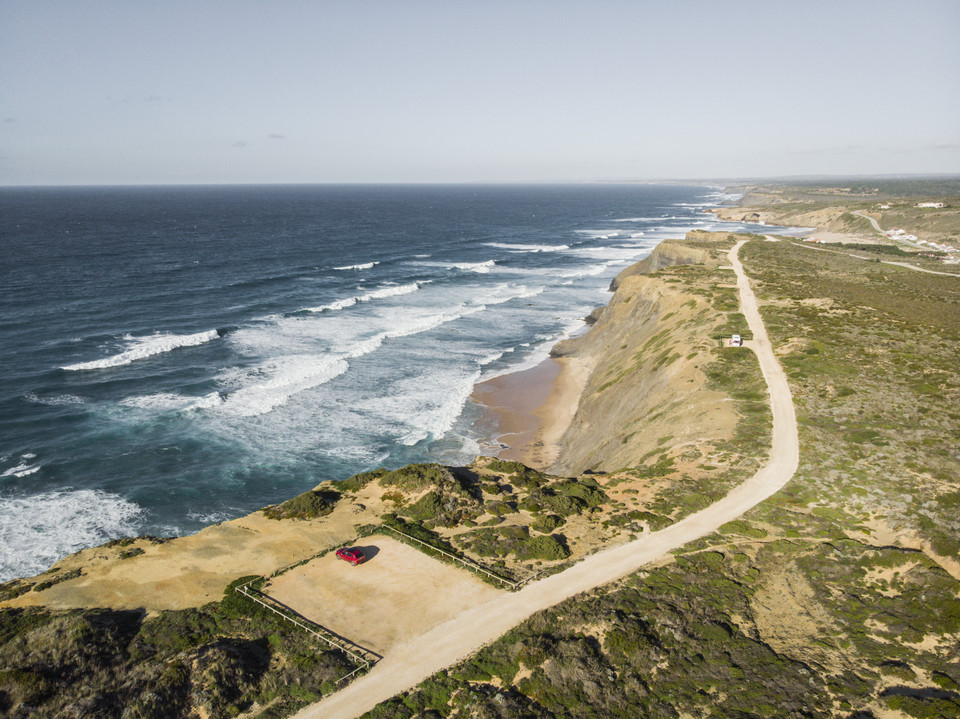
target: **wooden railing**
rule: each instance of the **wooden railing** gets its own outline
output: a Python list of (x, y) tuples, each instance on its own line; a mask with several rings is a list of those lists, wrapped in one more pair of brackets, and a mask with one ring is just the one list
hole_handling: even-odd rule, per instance
[(509, 579), (508, 579), (475, 563), (468, 559), (450, 553), (418, 538), (401, 531), (389, 525), (383, 524), (382, 527), (428, 548), (431, 550), (443, 555), (462, 565), (469, 570), (479, 572), (484, 574), (517, 590), (523, 584)]
[(337, 680), (337, 685), (359, 671), (367, 669), (381, 658), (378, 654), (345, 639), (328, 630), (322, 626), (304, 617), (274, 598), (249, 586), (253, 582), (260, 578), (256, 578), (245, 584), (237, 586), (236, 590), (252, 601), (277, 614), (287, 621), (295, 625), (323, 642), (331, 648), (341, 651), (350, 657), (357, 666), (353, 671)]

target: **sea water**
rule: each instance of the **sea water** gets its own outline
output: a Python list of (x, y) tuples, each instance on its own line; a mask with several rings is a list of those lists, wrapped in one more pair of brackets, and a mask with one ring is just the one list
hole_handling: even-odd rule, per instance
[(590, 309), (607, 302), (611, 277), (668, 237), (681, 237), (690, 229), (743, 229), (702, 211), (729, 198), (710, 187), (633, 185), (487, 186), (272, 186), (268, 187), (0, 188), (0, 578), (36, 573), (70, 552), (128, 534), (180, 535), (282, 501), (327, 479), (341, 479), (361, 471), (422, 461), (464, 464), (486, 448), (492, 431), (468, 397), (476, 381), (541, 362), (554, 342), (579, 329)]

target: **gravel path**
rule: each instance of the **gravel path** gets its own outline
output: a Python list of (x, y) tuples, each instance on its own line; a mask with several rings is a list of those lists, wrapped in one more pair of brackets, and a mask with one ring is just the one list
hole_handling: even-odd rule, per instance
[(302, 710), (295, 716), (299, 719), (352, 719), (372, 709), (376, 704), (416, 685), (436, 672), (452, 665), (490, 643), (530, 616), (578, 594), (614, 581), (637, 570), (674, 549), (711, 533), (725, 523), (735, 519), (783, 487), (796, 471), (799, 455), (797, 428), (792, 398), (784, 372), (777, 361), (758, 310), (756, 300), (738, 257), (741, 241), (730, 251), (729, 258), (737, 277), (741, 306), (754, 337), (752, 348), (756, 353), (769, 389), (773, 418), (772, 446), (769, 461), (751, 478), (714, 504), (663, 530), (646, 534), (642, 538), (592, 555), (564, 572), (530, 584), (517, 593), (502, 596), (468, 610), (449, 621), (395, 648), (368, 673), (338, 692)]

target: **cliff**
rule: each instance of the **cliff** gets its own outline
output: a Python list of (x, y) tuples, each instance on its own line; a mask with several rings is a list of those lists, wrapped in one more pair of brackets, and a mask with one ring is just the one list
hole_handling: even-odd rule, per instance
[[(610, 291), (616, 291), (625, 279), (635, 275), (648, 274), (664, 267), (688, 264), (704, 264), (710, 261), (710, 252), (678, 241), (665, 240), (659, 244), (647, 258), (631, 265), (620, 272), (612, 281), (610, 287)], [(688, 234), (688, 240), (701, 239), (709, 239), (709, 233), (695, 231)]]
[[(718, 294), (730, 293), (731, 274), (720, 267), (729, 245), (725, 235), (692, 232), (685, 241), (662, 242), (648, 258), (624, 270), (614, 279), (615, 294), (587, 334), (557, 344), (552, 353), (556, 357), (574, 357), (592, 368), (574, 418), (559, 443), (563, 450), (550, 471), (573, 476), (586, 470), (611, 471), (635, 465), (667, 442), (677, 450), (730, 437), (737, 420), (724, 392), (712, 390), (702, 366), (709, 362), (718, 344), (717, 336), (728, 317), (718, 307)], [(668, 267), (675, 271), (663, 276), (650, 274)]]

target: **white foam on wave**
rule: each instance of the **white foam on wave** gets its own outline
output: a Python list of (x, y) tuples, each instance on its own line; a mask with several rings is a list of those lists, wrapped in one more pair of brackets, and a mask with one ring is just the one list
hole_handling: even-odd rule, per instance
[(57, 395), (42, 397), (34, 393), (29, 393), (23, 396), (28, 401), (38, 404), (50, 406), (58, 406), (79, 404), (83, 404), (87, 401), (78, 396), (66, 394)]
[(223, 400), (206, 408), (217, 407), (223, 412), (237, 416), (255, 416), (264, 414), (286, 403), (291, 396), (326, 383), (347, 371), (348, 363), (343, 358), (319, 357), (312, 355), (294, 355), (275, 358), (258, 366), (253, 374), (268, 377), (266, 381), (258, 382), (227, 393)]
[(451, 268), (463, 271), (468, 271), (483, 274), (489, 273), (496, 264), (496, 261), (491, 259), (487, 261), (471, 263), (467, 262), (461, 263), (452, 263)]
[(357, 270), (355, 271), (370, 269), (377, 265), (381, 264), (378, 260), (370, 262), (352, 265), (333, 267), (334, 270), (343, 271)]
[(685, 220), (690, 218), (688, 217), (679, 216), (667, 214), (663, 214), (655, 217), (652, 216), (648, 217), (630, 217), (613, 219), (612, 222), (660, 222), (666, 220)]
[(338, 311), (355, 305), (359, 301), (359, 297), (351, 297), (332, 302), (327, 304), (305, 309), (309, 312), (319, 313), (327, 311)]
[(383, 299), (411, 294), (419, 290), (423, 285), (428, 284), (429, 279), (401, 285), (385, 285), (371, 292), (356, 296), (342, 299), (328, 304), (310, 308), (306, 308), (306, 311), (316, 313), (336, 311), (351, 307), (361, 302), (367, 302), (378, 299)]
[(124, 407), (145, 410), (150, 412), (187, 411), (202, 409), (210, 409), (218, 406), (223, 403), (223, 398), (218, 391), (200, 397), (190, 396), (167, 392), (153, 394), (133, 396), (122, 399), (119, 404)]
[(136, 535), (143, 519), (143, 511), (141, 507), (117, 495), (100, 490), (80, 490), (65, 489), (29, 496), (0, 496), (0, 582), (19, 576), (30, 576), (46, 569), (51, 564), (71, 553), (87, 547), (95, 546), (113, 538)]
[(188, 406), (179, 398), (181, 408), (213, 410), (236, 416), (253, 416), (265, 414), (287, 403), (293, 396), (324, 384), (348, 371), (350, 361), (376, 352), (388, 341), (428, 332), (444, 325), (484, 311), (491, 305), (502, 304), (514, 299), (531, 297), (543, 292), (545, 288), (501, 284), (484, 292), (482, 302), (465, 302), (446, 308), (407, 306), (398, 307), (386, 306), (379, 308), (360, 325), (355, 320), (333, 317), (326, 319), (285, 319), (272, 326), (238, 331), (232, 335), (232, 341), (240, 343), (246, 353), (276, 352), (277, 348), (287, 348), (286, 353), (250, 368), (228, 370), (218, 377), (223, 390)]
[(605, 261), (599, 264), (591, 265), (572, 270), (566, 270), (555, 273), (557, 277), (564, 278), (576, 278), (597, 276), (609, 271), (614, 267), (626, 264), (633, 258), (622, 258)]
[(530, 288), (524, 285), (513, 285), (502, 283), (489, 290), (483, 300), (483, 304), (487, 306), (503, 304), (512, 300), (519, 299), (526, 299), (540, 295), (546, 290), (546, 286), (542, 286)]
[(225, 401), (223, 396), (218, 392), (212, 392), (189, 403), (184, 409), (187, 410), (199, 410), (212, 409), (221, 406)]
[(581, 332), (587, 326), (582, 317), (583, 311), (576, 316), (561, 318), (564, 323), (560, 331), (555, 333), (537, 335), (535, 343), (525, 342), (507, 350), (503, 354), (512, 353), (521, 349), (525, 350), (532, 347), (532, 350), (525, 352), (514, 362), (483, 373), (479, 381), (486, 381), (501, 376), (521, 372), (538, 366), (550, 357), (550, 351), (556, 343)]
[(120, 405), (131, 408), (150, 410), (169, 410), (182, 408), (185, 398), (181, 395), (174, 393), (156, 393), (154, 394), (134, 396), (125, 398), (120, 401)]
[(534, 245), (507, 243), (488, 242), (484, 245), (491, 247), (508, 250), (512, 252), (523, 253), (533, 253), (556, 252), (569, 249), (569, 245), (564, 244), (558, 245)]
[(406, 378), (391, 384), (389, 393), (358, 402), (359, 407), (373, 413), (395, 427), (399, 435), (398, 441), (405, 446), (413, 446), (424, 440), (441, 438), (453, 428), (481, 374), (480, 370), (458, 367), (435, 372), (427, 384), (418, 376)]
[(19, 463), (15, 466), (7, 469), (0, 474), (0, 478), (12, 477), (21, 478), (37, 473), (41, 469), (41, 465), (28, 463), (28, 460), (33, 459), (37, 456), (29, 453), (21, 456)]
[(587, 259), (610, 260), (628, 260), (649, 253), (650, 249), (647, 243), (637, 243), (633, 245), (610, 245), (591, 247), (584, 247), (571, 249), (567, 254)]
[(589, 239), (614, 239), (621, 236), (620, 230), (608, 230), (586, 229), (581, 230), (577, 230), (578, 233), (586, 235)]
[(92, 370), (116, 367), (130, 364), (136, 361), (175, 350), (180, 348), (200, 345), (216, 339), (220, 336), (216, 329), (187, 335), (181, 335), (161, 333), (142, 337), (124, 336), (124, 340), (128, 342), (129, 348), (118, 354), (103, 359), (63, 366), (62, 369), (70, 371)]

